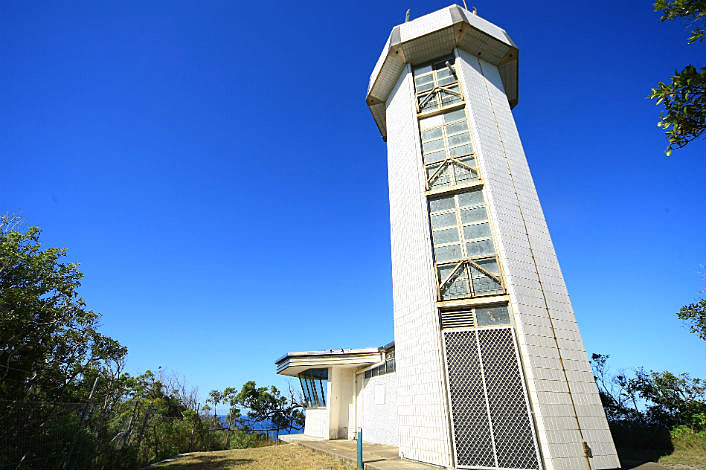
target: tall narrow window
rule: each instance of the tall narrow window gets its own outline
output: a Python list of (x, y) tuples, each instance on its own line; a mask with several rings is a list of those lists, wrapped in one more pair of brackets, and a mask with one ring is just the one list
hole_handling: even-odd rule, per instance
[(462, 97), (460, 92), (454, 64), (455, 60), (453, 56), (448, 56), (436, 60), (430, 63), (414, 66), (413, 71), (417, 96), (417, 112), (423, 113), (432, 111), (462, 102)]
[(434, 252), (439, 288), (440, 299), (445, 300), (503, 293), (498, 266), (482, 193), (480, 189), (476, 189), (430, 199), (429, 206), (432, 230)]
[(471, 140), (464, 109), (460, 109), (420, 120), (420, 126), (423, 156), (426, 171), (427, 183), (427, 189), (435, 189), (477, 181), (479, 176), (476, 166), (476, 160), (472, 150)]
[(323, 368), (321, 369), (309, 369), (299, 374), (300, 382), (304, 396), (305, 404), (306, 408), (322, 407), (326, 407), (326, 392), (328, 376), (328, 369)]

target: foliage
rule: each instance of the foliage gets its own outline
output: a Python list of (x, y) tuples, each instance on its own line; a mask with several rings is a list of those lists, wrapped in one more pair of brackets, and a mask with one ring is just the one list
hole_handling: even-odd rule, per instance
[(677, 314), (678, 318), (689, 324), (691, 334), (694, 333), (702, 340), (706, 341), (706, 299), (701, 299), (699, 302), (684, 306), (680, 310)]
[[(208, 402), (213, 405), (213, 410), (198, 403), (196, 389), (187, 388), (184, 380), (165, 374), (162, 368), (135, 376), (123, 372), (127, 350), (116, 341), (99, 332), (99, 315), (88, 308), (78, 293), (82, 276), (77, 263), (66, 262), (66, 249), (44, 248), (40, 242), (40, 230), (33, 226), (21, 232), (19, 218), (0, 216), (0, 430), (0, 468), (134, 468), (181, 453), (196, 450), (220, 450), (235, 447), (260, 446), (268, 442), (267, 437), (248, 429), (241, 420), (239, 394), (234, 387), (210, 392)], [(280, 425), (298, 414), (276, 388), (271, 387), (264, 396), (266, 404), (250, 401), (259, 411), (252, 416), (267, 418)], [(225, 425), (217, 414), (217, 405), (228, 402), (232, 405)]]
[(294, 401), (291, 397), (291, 389), (289, 399), (281, 394), (279, 390), (273, 386), (268, 389), (267, 387), (257, 387), (254, 381), (246, 382), (235, 398), (234, 402), (247, 410), (247, 416), (253, 420), (260, 422), (271, 422), (278, 432), (282, 429), (301, 429), (304, 424), (304, 414), (302, 410), (302, 406)]
[(674, 20), (680, 18), (690, 19), (693, 21), (691, 34), (688, 39), (688, 43), (691, 44), (698, 41), (702, 43), (704, 35), (704, 30), (700, 26), (699, 22), (703, 24), (706, 19), (706, 0), (656, 0), (654, 6), (654, 11), (663, 13), (659, 21)]
[[(652, 89), (649, 98), (656, 99), (656, 105), (664, 104), (665, 112), (660, 112), (660, 120), (657, 125), (664, 129), (669, 144), (665, 153), (669, 156), (673, 150), (681, 148), (700, 136), (706, 129), (706, 67), (698, 68), (692, 65), (687, 65), (681, 72), (676, 71), (668, 83), (658, 82), (658, 86)], [(654, 5), (655, 11), (662, 13), (660, 21), (674, 20), (679, 18), (691, 20), (693, 28), (688, 39), (688, 43), (703, 42), (704, 32), (703, 26), (706, 22), (706, 0), (657, 0)]]
[(85, 399), (90, 388), (85, 387), (98, 375), (105, 373), (115, 377), (122, 366), (127, 349), (114, 340), (98, 332), (98, 314), (86, 308), (85, 302), (77, 292), (82, 277), (77, 264), (64, 262), (66, 249), (43, 248), (39, 241), (40, 229), (31, 226), (25, 233), (15, 230), (20, 221), (16, 218), (4, 216), (0, 218), (0, 399), (20, 399), (78, 401)]
[(670, 372), (648, 372), (643, 369), (615, 374), (610, 373), (607, 364), (609, 356), (594, 353), (591, 360), (600, 395), (609, 423), (614, 442), (622, 459), (656, 460), (662, 456), (688, 456), (687, 461), (697, 461), (700, 457), (691, 454), (706, 444), (706, 381), (684, 374), (676, 375)]
[(648, 372), (643, 369), (638, 369), (631, 374), (621, 373), (612, 376), (606, 367), (609, 356), (593, 353), (592, 364), (598, 387), (608, 420), (612, 422), (631, 422), (671, 429), (676, 426), (685, 425), (690, 426), (696, 430), (706, 429), (706, 420), (701, 418), (706, 415), (706, 381), (691, 377), (685, 373), (677, 375), (667, 371), (663, 372), (652, 371)]

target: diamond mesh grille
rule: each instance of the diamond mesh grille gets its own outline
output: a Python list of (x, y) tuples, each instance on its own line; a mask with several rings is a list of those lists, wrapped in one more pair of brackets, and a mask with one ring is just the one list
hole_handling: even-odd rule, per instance
[(478, 330), (478, 335), (483, 365), (498, 462), (499, 468), (534, 469), (539, 468), (531, 422), (529, 416), (512, 334), (510, 328)]
[(449, 389), (451, 403), (456, 463), (458, 467), (473, 468), (538, 469), (537, 448), (533, 432), (511, 327), (487, 329), (444, 331)]
[(453, 410), (452, 417), (458, 466), (472, 466), (495, 467), (495, 462), (493, 453), (487, 409), (480, 367), (475, 331), (445, 332), (449, 378), (449, 386)]

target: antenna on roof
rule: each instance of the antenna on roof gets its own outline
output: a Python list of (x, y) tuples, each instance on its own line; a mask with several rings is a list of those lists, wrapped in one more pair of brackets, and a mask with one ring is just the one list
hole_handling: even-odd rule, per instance
[(405, 16), (405, 22), (409, 22), (410, 18), (410, 11), (412, 10), (408, 9), (407, 10)]
[(466, 5), (466, 0), (461, 0), (463, 1), (464, 9), (468, 10), (467, 3)]

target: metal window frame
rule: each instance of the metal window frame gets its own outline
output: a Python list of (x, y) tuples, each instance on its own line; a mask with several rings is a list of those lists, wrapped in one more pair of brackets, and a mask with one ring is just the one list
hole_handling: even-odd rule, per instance
[[(463, 298), (476, 298), (488, 296), (496, 296), (506, 293), (506, 288), (501, 273), (495, 274), (490, 272), (478, 264), (477, 261), (492, 259), (498, 264), (498, 271), (500, 268), (498, 258), (496, 254), (492, 255), (472, 258), (466, 258), (459, 260), (454, 260), (437, 263), (434, 264), (436, 273), (437, 283), (437, 297), (438, 301), (451, 300), (455, 300)], [(464, 281), (467, 283), (469, 295), (466, 297), (460, 297), (456, 299), (444, 299), (442, 295), (442, 290), (460, 269), (465, 269), (465, 274)], [(500, 284), (500, 292), (495, 291), (486, 293), (476, 293), (473, 287), (473, 277), (470, 268), (473, 267)], [(445, 279), (441, 280), (439, 274), (439, 265), (452, 265), (456, 263), (451, 272), (447, 275)]]
[(311, 372), (316, 369), (309, 369), (298, 374), (298, 376), (304, 397), (306, 406), (306, 408), (326, 408), (326, 391), (324, 388), (324, 383), (328, 384), (328, 370), (326, 378), (316, 376)]
[[(453, 106), (463, 103), (464, 99), (455, 65), (456, 56), (448, 55), (418, 66), (431, 65), (433, 70), (419, 75), (415, 75), (413, 70), (413, 80), (415, 88), (415, 96), (416, 110), (419, 115), (435, 112)], [(450, 61), (451, 73), (455, 80), (451, 82), (440, 85), (438, 74), (439, 70), (445, 70), (444, 66), (435, 70), (434, 65)], [(433, 88), (421, 91), (417, 91), (417, 80), (428, 75), (433, 76)], [(460, 100), (445, 106), (443, 102), (442, 94), (443, 92), (458, 96)], [(422, 110), (423, 107), (433, 96), (437, 105), (436, 109)], [(457, 90), (450, 89), (457, 86)]]

